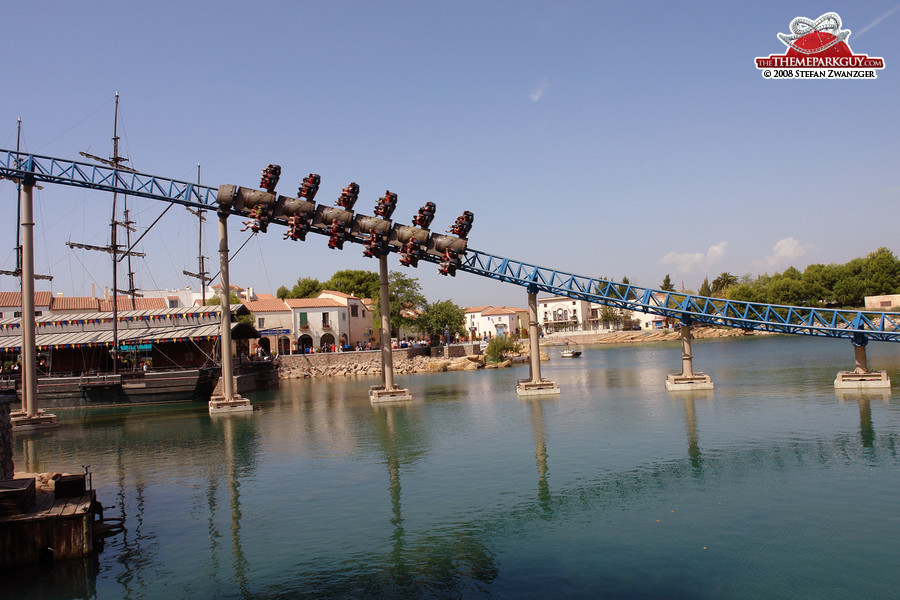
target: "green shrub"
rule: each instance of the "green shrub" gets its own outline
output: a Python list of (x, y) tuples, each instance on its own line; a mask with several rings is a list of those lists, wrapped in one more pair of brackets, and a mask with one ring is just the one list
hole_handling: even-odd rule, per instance
[(522, 349), (522, 345), (510, 336), (496, 336), (490, 340), (485, 351), (486, 360), (490, 362), (499, 362), (503, 360), (506, 355), (519, 353)]

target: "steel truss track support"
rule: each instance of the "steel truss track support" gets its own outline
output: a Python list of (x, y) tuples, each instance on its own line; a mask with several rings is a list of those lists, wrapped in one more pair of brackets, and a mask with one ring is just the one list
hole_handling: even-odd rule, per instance
[(529, 286), (528, 293), (529, 332), (530, 378), (517, 381), (516, 392), (518, 396), (559, 395), (560, 390), (556, 382), (541, 378), (540, 357), (537, 304), (537, 289)]
[(666, 382), (666, 390), (673, 391), (712, 390), (714, 386), (710, 376), (704, 373), (694, 372), (692, 366), (692, 325), (689, 319), (683, 319), (680, 323), (680, 330), (682, 345), (682, 374), (668, 374)]
[(834, 383), (834, 389), (890, 389), (891, 383), (886, 371), (870, 371), (867, 364), (866, 347), (869, 340), (864, 333), (855, 332), (851, 341), (854, 347), (855, 359), (855, 369), (851, 371), (842, 371), (837, 373)]

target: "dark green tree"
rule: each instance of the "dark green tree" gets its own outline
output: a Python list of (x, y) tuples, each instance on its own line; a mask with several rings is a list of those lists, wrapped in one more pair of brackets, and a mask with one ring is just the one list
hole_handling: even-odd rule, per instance
[(675, 288), (671, 281), (669, 273), (668, 272), (665, 276), (660, 288), (663, 291), (675, 291)]
[(324, 288), (320, 282), (316, 278), (301, 277), (293, 287), (288, 298), (315, 298)]
[(713, 296), (724, 296), (730, 286), (735, 285), (738, 281), (737, 277), (727, 272), (723, 272), (712, 281), (711, 291)]
[[(391, 271), (389, 275), (389, 290), (390, 326), (393, 335), (402, 328), (417, 330), (416, 322), (418, 315), (425, 308), (427, 301), (421, 291), (421, 287), (416, 278), (409, 277), (397, 271)], [(373, 311), (376, 328), (380, 327), (381, 320), (380, 303), (380, 289), (379, 294), (372, 298), (374, 302)]]
[(465, 335), (465, 311), (450, 300), (443, 300), (427, 304), (415, 323), (417, 330), (428, 335), (442, 334), (449, 329), (451, 336), (456, 334)]
[(863, 274), (865, 282), (865, 295), (882, 295), (896, 293), (900, 282), (900, 263), (891, 251), (886, 248), (882, 247), (868, 255), (865, 259), (863, 267)]
[(621, 317), (618, 310), (610, 306), (605, 305), (601, 308), (599, 317), (605, 328), (607, 329), (611, 328), (621, 321)]
[(323, 289), (336, 291), (352, 295), (359, 298), (374, 298), (377, 296), (379, 287), (379, 274), (373, 271), (359, 270), (352, 270), (348, 269), (335, 272), (330, 279), (322, 284)]
[(709, 284), (708, 277), (705, 277), (699, 289), (698, 293), (700, 296), (709, 297), (712, 295), (712, 292)]

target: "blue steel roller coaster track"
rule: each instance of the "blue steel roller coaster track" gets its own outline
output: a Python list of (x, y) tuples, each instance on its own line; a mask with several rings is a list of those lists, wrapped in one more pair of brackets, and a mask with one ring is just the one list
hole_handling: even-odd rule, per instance
[[(814, 308), (729, 300), (646, 288), (568, 273), (493, 255), (469, 248), (457, 269), (461, 271), (524, 287), (531, 293), (543, 292), (592, 302), (626, 310), (655, 314), (689, 324), (696, 323), (788, 334), (850, 339), (856, 345), (864, 345), (869, 341), (900, 342), (900, 313), (891, 313)], [(197, 209), (218, 210), (217, 188), (121, 169), (56, 158), (0, 149), (0, 177), (15, 180), (26, 180), (115, 192), (178, 204)], [(367, 238), (350, 234), (345, 240), (364, 245)], [(420, 259), (437, 264), (441, 258), (427, 254)], [(314, 227), (308, 231), (328, 236), (328, 230)], [(231, 209), (229, 213), (246, 217), (248, 212)], [(287, 225), (284, 219), (274, 219), (270, 222)]]

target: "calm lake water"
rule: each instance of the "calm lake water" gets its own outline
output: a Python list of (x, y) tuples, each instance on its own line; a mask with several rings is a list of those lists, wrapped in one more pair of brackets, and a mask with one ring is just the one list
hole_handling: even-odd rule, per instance
[[(287, 382), (277, 390), (252, 394), (253, 415), (210, 418), (204, 405), (57, 412), (63, 427), (48, 434), (15, 437), (16, 470), (80, 472), (87, 463), (108, 516), (125, 515), (127, 532), (108, 539), (96, 562), (63, 562), (39, 578), (26, 571), (5, 574), (2, 593), (21, 598), (580, 598), (897, 598), (900, 594), (897, 541), (900, 534), (899, 409), (893, 394), (837, 394), (832, 385), (836, 371), (853, 367), (853, 349), (849, 341), (777, 337), (695, 341), (695, 370), (710, 373), (717, 388), (713, 392), (668, 393), (664, 386), (665, 373), (680, 371), (680, 345), (585, 346), (580, 359), (561, 359), (552, 347), (542, 370), (563, 389), (558, 397), (522, 400), (515, 395), (515, 380), (527, 376), (526, 368), (397, 377), (416, 400), (398, 405), (371, 405), (366, 395), (371, 377)], [(868, 348), (870, 368), (885, 369), (900, 386), (900, 345), (871, 343)]]

